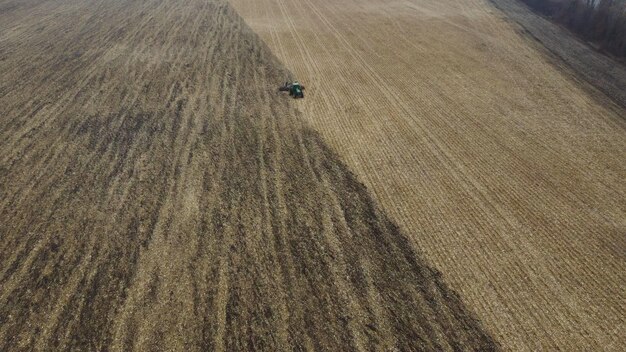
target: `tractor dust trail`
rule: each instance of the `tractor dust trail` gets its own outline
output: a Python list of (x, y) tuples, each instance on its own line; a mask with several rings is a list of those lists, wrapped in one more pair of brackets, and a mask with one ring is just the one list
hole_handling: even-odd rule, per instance
[(496, 349), (496, 344), (434, 270), (425, 264), (401, 232), (372, 201), (365, 188), (313, 131), (303, 124), (287, 99), (274, 91), (286, 74), (271, 53), (224, 1), (108, 1), (78, 3), (65, 0), (17, 2), (0, 1), (0, 179), (0, 350), (289, 350)]

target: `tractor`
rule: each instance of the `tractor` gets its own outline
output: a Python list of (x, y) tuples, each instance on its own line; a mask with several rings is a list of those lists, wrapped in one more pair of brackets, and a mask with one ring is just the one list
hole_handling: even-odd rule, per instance
[(292, 82), (292, 83), (287, 82), (286, 81), (284, 86), (279, 87), (279, 91), (288, 91), (290, 96), (291, 96), (295, 99), (296, 98), (304, 98), (304, 96), (303, 92), (304, 88), (301, 84), (296, 81)]

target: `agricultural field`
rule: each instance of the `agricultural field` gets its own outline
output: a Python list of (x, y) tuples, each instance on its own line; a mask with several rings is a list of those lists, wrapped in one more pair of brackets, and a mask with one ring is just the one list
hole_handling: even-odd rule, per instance
[(2, 21), (2, 85), (0, 89), (2, 196), (0, 207), (0, 350), (256, 350), (328, 350), (472, 348), (494, 350), (496, 344), (435, 269), (428, 266), (340, 160), (302, 120), (285, 96), (276, 94), (276, 87), (286, 74), (284, 68), (225, 1), (213, 0), (189, 2), (165, 1), (78, 3), (67, 1), (34, 3), (4, 10), (2, 15), (17, 22)]
[[(487, 0), (334, 1), (330, 0), (150, 0), (140, 1), (0, 0), (0, 351), (61, 350), (357, 351), (461, 350), (622, 350), (626, 342), (626, 111), (619, 97), (622, 71), (614, 70), (610, 84), (590, 82), (528, 35), (528, 31)], [(305, 99), (293, 100), (276, 88), (290, 78), (305, 83)]]
[[(306, 98), (296, 104), (304, 119), (324, 138), (372, 193), (374, 198), (433, 265), (506, 350), (623, 350), (626, 340), (626, 102), (612, 100), (577, 75), (511, 19), (486, 0), (341, 1), (325, 0), (232, 0), (233, 5), (298, 80), (309, 86)], [(610, 73), (615, 81), (626, 82), (623, 68)], [(503, 7), (513, 1), (493, 0)]]

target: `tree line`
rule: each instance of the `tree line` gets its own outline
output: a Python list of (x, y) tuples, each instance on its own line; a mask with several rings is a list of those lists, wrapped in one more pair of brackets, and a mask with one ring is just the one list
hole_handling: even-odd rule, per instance
[(601, 49), (622, 58), (626, 57), (626, 0), (521, 0), (535, 10), (551, 18), (579, 35), (584, 39), (598, 45)]

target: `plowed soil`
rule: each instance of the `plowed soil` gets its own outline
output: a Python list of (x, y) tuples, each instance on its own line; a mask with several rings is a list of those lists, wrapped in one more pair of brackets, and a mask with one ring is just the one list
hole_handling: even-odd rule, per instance
[[(315, 132), (307, 126), (290, 101), (275, 89), (289, 73), (235, 12), (223, 0), (189, 1), (0, 1), (0, 342), (0, 350), (159, 350), (274, 351), (297, 350), (492, 350), (498, 346), (456, 294), (447, 287), (438, 271), (428, 266), (407, 236), (378, 207), (365, 188)], [(440, 236), (431, 227), (412, 235)]]
[[(579, 56), (581, 44), (548, 22), (531, 20), (533, 13), (523, 13), (525, 30), (486, 0), (346, 0), (232, 0), (237, 10), (307, 90), (305, 99), (296, 103), (304, 118), (313, 126), (372, 192), (375, 199), (443, 275), (506, 350), (624, 350), (626, 336), (626, 111), (618, 105), (624, 92), (618, 89), (598, 90), (586, 81), (610, 87), (620, 80), (626, 82), (617, 68), (608, 75), (612, 82), (599, 82), (604, 77), (591, 71), (580, 75), (571, 68), (593, 70), (594, 65), (611, 67), (609, 58), (590, 66)], [(536, 24), (546, 45), (559, 44), (558, 50), (546, 49), (528, 34)], [(552, 53), (575, 56), (561, 62)], [(565, 49), (570, 42), (577, 43), (570, 51)]]

